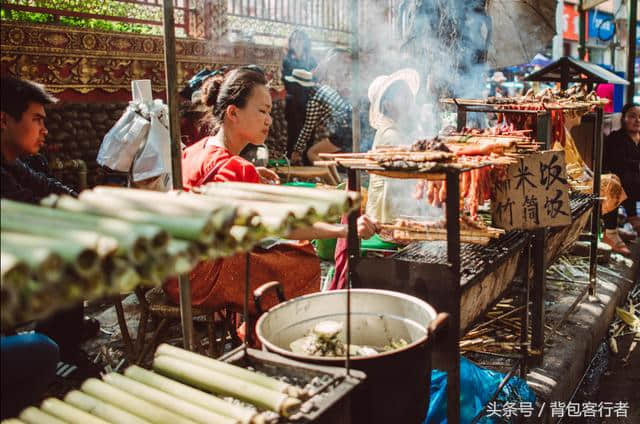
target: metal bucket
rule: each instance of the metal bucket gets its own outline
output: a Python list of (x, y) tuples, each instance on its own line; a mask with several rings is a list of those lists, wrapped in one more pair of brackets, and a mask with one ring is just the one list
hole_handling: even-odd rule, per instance
[[(351, 357), (351, 367), (366, 373), (367, 378), (354, 397), (352, 407), (353, 423), (419, 423), (424, 419), (428, 406), (431, 369), (431, 345), (434, 331), (444, 323), (446, 314), (436, 315), (435, 310), (427, 303), (417, 298), (397, 292), (368, 289), (352, 289), (351, 294), (351, 344), (381, 347), (401, 338), (408, 342), (407, 347), (366, 357)], [(261, 316), (256, 325), (257, 336), (267, 350), (299, 361), (324, 365), (344, 366), (345, 357), (320, 357), (295, 354), (288, 348), (291, 342), (305, 336), (319, 322), (329, 320), (340, 322), (346, 327), (346, 289), (302, 296), (277, 305)]]

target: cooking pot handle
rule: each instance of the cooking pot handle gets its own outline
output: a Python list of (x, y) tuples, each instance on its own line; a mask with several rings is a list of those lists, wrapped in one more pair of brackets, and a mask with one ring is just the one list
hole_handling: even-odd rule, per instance
[(261, 304), (261, 300), (263, 296), (267, 291), (272, 290), (276, 290), (276, 294), (279, 302), (283, 302), (286, 300), (285, 298), (283, 289), (281, 283), (277, 281), (272, 281), (264, 284), (254, 290), (253, 295), (255, 305), (258, 315), (262, 314), (263, 312)]
[(449, 317), (449, 313), (441, 312), (436, 315), (435, 319), (430, 322), (427, 328), (428, 339), (431, 339), (435, 336), (442, 331), (442, 330), (446, 325)]

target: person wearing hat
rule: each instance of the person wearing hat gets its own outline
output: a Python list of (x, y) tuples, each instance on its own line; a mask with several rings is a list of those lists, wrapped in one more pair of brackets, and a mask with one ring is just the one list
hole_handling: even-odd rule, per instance
[[(413, 141), (411, 137), (417, 125), (416, 120), (418, 116), (415, 100), (420, 84), (420, 77), (416, 69), (406, 68), (389, 75), (378, 76), (371, 84), (368, 91), (368, 96), (370, 101), (369, 118), (370, 124), (376, 131), (372, 147), (409, 144)], [(406, 194), (406, 182), (395, 180), (371, 174), (369, 182), (368, 197), (365, 214), (381, 222), (391, 222), (397, 217), (407, 211), (406, 201), (411, 201), (411, 196)]]
[(294, 162), (298, 162), (305, 158), (311, 163), (321, 160), (319, 153), (335, 153), (341, 151), (351, 151), (351, 140), (350, 133), (351, 105), (333, 88), (327, 85), (317, 85), (313, 80), (313, 76), (310, 72), (300, 69), (295, 69), (291, 76), (285, 79), (308, 89), (308, 100), (306, 104), (304, 124), (293, 148), (291, 157)]
[(316, 68), (317, 63), (311, 52), (311, 41), (307, 33), (300, 29), (296, 29), (289, 36), (287, 52), (282, 63), (282, 81), (284, 85), (286, 93), (285, 102), (285, 116), (287, 123), (287, 155), (290, 156), (291, 152), (303, 125), (307, 96), (305, 87), (290, 81), (286, 78), (291, 76), (294, 70), (299, 69), (308, 71), (312, 71)]

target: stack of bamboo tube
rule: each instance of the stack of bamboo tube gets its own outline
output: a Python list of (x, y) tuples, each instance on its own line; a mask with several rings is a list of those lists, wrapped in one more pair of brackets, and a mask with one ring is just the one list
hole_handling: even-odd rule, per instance
[[(153, 423), (262, 424), (272, 416), (289, 417), (298, 411), (302, 403), (310, 397), (303, 389), (265, 375), (168, 345), (162, 344), (156, 352), (152, 372), (134, 365), (125, 370), (124, 374), (110, 373), (102, 376), (102, 380), (92, 378), (84, 382), (79, 389), (71, 391), (64, 397), (64, 401), (54, 398), (45, 399), (39, 407), (26, 407), (12, 423), (68, 423), (81, 424), (130, 423), (134, 424)], [(229, 401), (229, 397), (243, 402)]]
[(291, 229), (307, 226), (321, 220), (333, 220), (359, 204), (358, 195), (345, 192), (328, 193), (322, 190), (237, 183), (226, 183), (204, 186), (201, 194), (178, 192), (162, 193), (142, 190), (106, 187), (83, 191), (78, 199), (68, 196), (50, 196), (37, 206), (5, 200), (1, 200), (2, 282), (2, 326), (7, 327), (17, 322), (42, 317), (56, 309), (84, 299), (128, 291), (141, 282), (151, 285), (160, 285), (168, 277), (188, 272), (199, 260), (223, 257), (248, 250), (265, 237), (285, 237)]

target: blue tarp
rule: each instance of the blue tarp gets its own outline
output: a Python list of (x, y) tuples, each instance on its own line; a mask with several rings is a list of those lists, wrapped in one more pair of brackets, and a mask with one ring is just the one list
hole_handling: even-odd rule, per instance
[[(462, 423), (470, 423), (493, 396), (505, 375), (501, 373), (483, 368), (466, 359), (461, 357), (460, 362), (461, 389), (460, 398), (460, 419)], [(488, 413), (477, 422), (484, 424), (492, 423), (509, 422), (515, 418), (515, 414), (523, 416), (529, 408), (535, 408), (536, 397), (525, 381), (514, 375), (503, 388), (494, 402), (490, 403), (487, 409)], [(433, 369), (431, 379), (431, 391), (430, 402), (427, 416), (423, 424), (440, 424), (447, 423), (447, 373)]]

